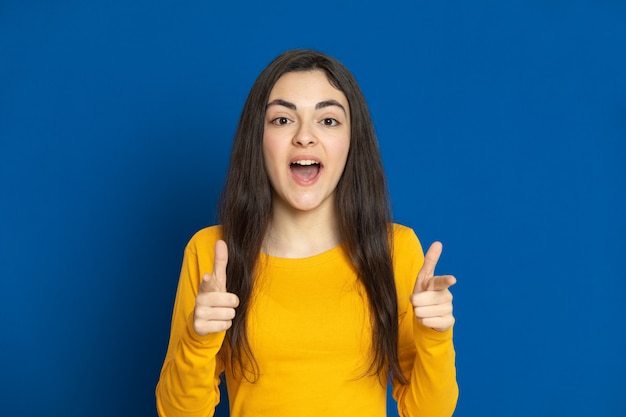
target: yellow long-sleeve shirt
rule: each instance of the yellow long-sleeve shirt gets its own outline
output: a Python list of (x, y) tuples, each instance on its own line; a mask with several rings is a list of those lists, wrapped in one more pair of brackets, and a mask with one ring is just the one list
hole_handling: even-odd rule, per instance
[[(371, 329), (366, 294), (341, 246), (306, 259), (284, 259), (261, 254), (248, 318), (249, 340), (261, 373), (254, 383), (234, 376), (218, 355), (225, 337), (225, 332), (199, 337), (192, 328), (195, 299), (203, 273), (212, 272), (215, 241), (221, 238), (221, 227), (215, 226), (198, 231), (186, 247), (174, 308), (169, 346), (156, 391), (158, 413), (163, 417), (212, 416), (219, 401), (219, 375), (225, 371), (232, 417), (337, 416), (382, 417), (386, 415), (386, 388), (377, 376), (369, 376), (366, 372), (371, 362)], [(399, 414), (404, 417), (420, 416), (435, 417), (452, 416), (458, 398), (452, 331), (438, 332), (420, 325), (415, 318), (409, 298), (424, 258), (419, 241), (411, 229), (394, 224), (394, 268), (399, 304), (399, 357), (403, 372), (409, 381), (407, 385), (394, 384), (393, 395), (398, 403)]]

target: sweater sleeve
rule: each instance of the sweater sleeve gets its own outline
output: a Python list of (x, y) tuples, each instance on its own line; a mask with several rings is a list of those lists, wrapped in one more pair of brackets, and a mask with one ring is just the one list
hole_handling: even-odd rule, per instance
[(173, 312), (169, 345), (156, 390), (157, 413), (162, 417), (202, 417), (213, 416), (215, 408), (220, 399), (219, 376), (224, 370), (218, 355), (225, 336), (225, 332), (210, 334), (203, 336), (197, 335), (193, 329), (193, 317), (196, 298), (202, 275), (208, 266), (200, 265), (196, 247), (190, 242), (185, 251)]
[(394, 248), (396, 255), (396, 281), (398, 285), (399, 303), (399, 358), (401, 367), (408, 384), (404, 385), (394, 381), (392, 393), (398, 404), (399, 415), (403, 417), (427, 416), (432, 417), (450, 417), (454, 413), (458, 397), (458, 387), (456, 378), (455, 355), (452, 329), (441, 332), (422, 326), (415, 317), (409, 297), (413, 289), (417, 274), (423, 263), (423, 253), (420, 243), (411, 229), (405, 229), (405, 239), (397, 239)]

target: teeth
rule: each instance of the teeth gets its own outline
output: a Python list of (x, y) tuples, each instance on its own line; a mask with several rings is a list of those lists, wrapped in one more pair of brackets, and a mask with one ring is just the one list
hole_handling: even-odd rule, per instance
[(298, 160), (300, 161), (295, 161), (294, 164), (296, 164), (306, 166), (317, 164), (320, 164), (316, 161), (312, 160)]

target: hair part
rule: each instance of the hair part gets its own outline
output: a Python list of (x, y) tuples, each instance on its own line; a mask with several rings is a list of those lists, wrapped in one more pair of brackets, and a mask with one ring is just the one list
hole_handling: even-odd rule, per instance
[(227, 332), (227, 341), (231, 350), (230, 366), (249, 380), (257, 380), (259, 370), (249, 343), (247, 333), (247, 319), (259, 254), (272, 214), (272, 190), (262, 157), (265, 109), (272, 89), (281, 76), (290, 72), (322, 70), (326, 75), (330, 83), (345, 94), (350, 107), (351, 130), (350, 147), (345, 168), (336, 188), (336, 213), (341, 241), (367, 294), (372, 322), (372, 360), (368, 373), (383, 376), (390, 372), (398, 382), (407, 383), (400, 369), (398, 357), (398, 306), (392, 261), (391, 212), (384, 170), (372, 121), (365, 99), (353, 75), (338, 60), (316, 51), (302, 49), (288, 51), (275, 58), (259, 75), (252, 87), (243, 108), (233, 144), (225, 186), (221, 194), (218, 213), (229, 252), (227, 290), (238, 295), (240, 304), (232, 326)]

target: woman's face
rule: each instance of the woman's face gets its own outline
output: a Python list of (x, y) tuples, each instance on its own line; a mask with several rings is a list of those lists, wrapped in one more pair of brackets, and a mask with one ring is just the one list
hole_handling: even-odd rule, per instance
[(289, 72), (280, 77), (271, 91), (266, 108), (263, 142), (263, 156), (269, 179), (274, 191), (274, 204), (281, 204), (292, 210), (301, 211), (310, 211), (322, 208), (332, 209), (335, 189), (344, 169), (350, 145), (350, 111), (347, 99), (343, 93), (331, 85), (323, 71), (317, 70), (304, 72)]

